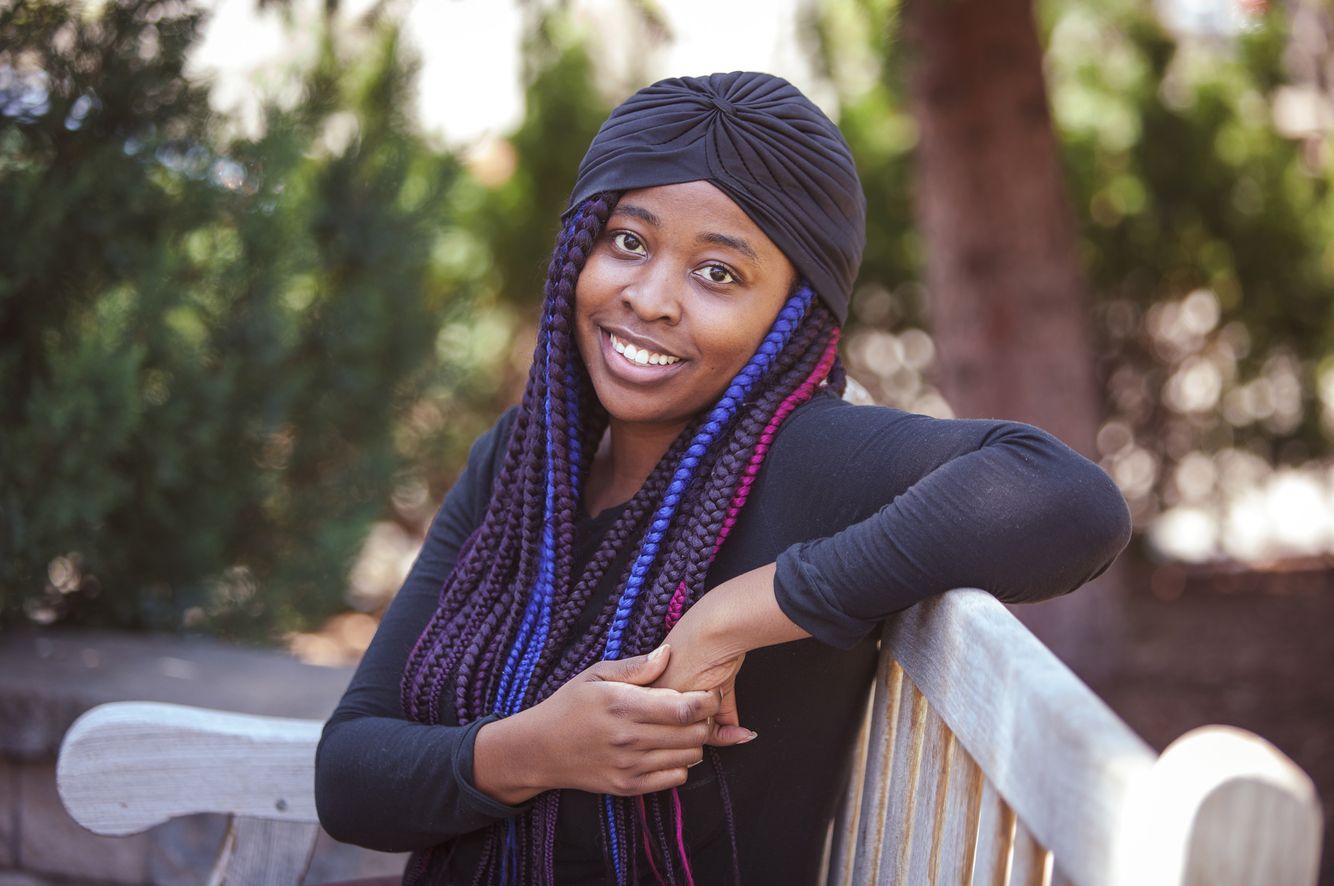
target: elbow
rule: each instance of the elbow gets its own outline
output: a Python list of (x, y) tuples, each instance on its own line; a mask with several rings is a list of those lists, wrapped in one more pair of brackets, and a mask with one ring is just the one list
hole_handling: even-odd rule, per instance
[(1083, 468), (1073, 479), (1074, 486), (1061, 495), (1066, 501), (1058, 506), (1052, 521), (1053, 525), (1061, 524), (1069, 570), (1063, 587), (1058, 586), (1057, 595), (1073, 591), (1105, 573), (1130, 543), (1133, 532), (1133, 519), (1126, 499), (1111, 477), (1097, 464), (1085, 459)]
[(339, 723), (327, 723), (316, 748), (314, 789), (317, 818), (323, 830), (336, 841), (382, 852), (401, 852), (406, 848), (398, 844), (393, 834), (385, 833), (367, 813), (368, 806), (362, 790), (357, 787), (359, 776), (358, 766), (340, 741)]
[(321, 827), (336, 841), (386, 853), (398, 853), (422, 850), (454, 837), (455, 833), (445, 829), (420, 827), (426, 817), (407, 808), (414, 785), (410, 775), (400, 778), (396, 773), (374, 765), (366, 757), (364, 735), (357, 736), (357, 720), (334, 720), (326, 724), (316, 748), (314, 787), (316, 814)]
[(1039, 602), (1071, 593), (1106, 572), (1130, 543), (1133, 533), (1133, 519), (1126, 499), (1111, 477), (1100, 466), (1070, 450), (1059, 482), (1037, 484), (1040, 491), (1031, 500), (1030, 521), (1023, 521), (1023, 540), (1012, 536), (1013, 551), (1028, 550), (1041, 580), (1023, 583), (1024, 591), (1018, 594), (998, 596), (1006, 603)]
[(316, 813), (321, 827), (338, 842), (361, 845), (358, 839), (360, 835), (356, 822), (349, 814), (351, 805), (340, 801), (343, 793), (337, 789), (340, 782), (339, 771), (342, 767), (331, 733), (332, 725), (327, 723), (316, 748), (314, 785)]
[(1091, 526), (1089, 530), (1090, 535), (1102, 543), (1096, 547), (1100, 552), (1100, 565), (1090, 578), (1100, 575), (1129, 546), (1133, 533), (1133, 519), (1126, 499), (1112, 478), (1099, 466), (1089, 461), (1090, 486), (1100, 490), (1088, 511)]

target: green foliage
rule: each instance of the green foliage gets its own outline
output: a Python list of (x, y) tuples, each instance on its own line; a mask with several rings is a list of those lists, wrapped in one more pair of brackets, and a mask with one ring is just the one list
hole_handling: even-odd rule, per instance
[[(238, 139), (181, 70), (203, 20), (187, 7), (151, 0), (114, 0), (101, 6), (21, 0), (0, 9), (0, 231), (0, 570), (0, 619), (205, 630), (253, 639), (311, 626), (345, 605), (348, 568), (373, 520), (389, 518), (419, 529), (449, 485), (471, 441), (518, 392), (526, 374), (547, 260), (580, 158), (610, 107), (596, 88), (591, 52), (563, 14), (535, 12), (525, 40), (526, 115), (517, 131), (495, 143), (492, 169), (471, 174), (422, 142), (409, 120), (414, 67), (391, 24), (373, 25), (372, 49), (354, 56), (325, 35), (294, 105), (267, 107), (263, 135)], [(1155, 459), (1157, 488), (1166, 488), (1167, 465), (1192, 448), (1250, 443), (1295, 456), (1325, 444), (1314, 403), (1316, 361), (1331, 345), (1334, 222), (1327, 157), (1276, 131), (1272, 116), (1285, 28), (1276, 11), (1226, 58), (1181, 48), (1141, 3), (1055, 0), (1042, 6), (1050, 91), (1095, 300), (1109, 413)], [(895, 28), (898, 0), (826, 0), (813, 22), (819, 63), (842, 97), (840, 119), (868, 191), (868, 246), (853, 305), (854, 327), (924, 326), (921, 243), (913, 222), (912, 165), (917, 130), (904, 101), (904, 51)], [(1272, 356), (1286, 348), (1300, 357), (1302, 407), (1296, 422), (1262, 407), (1284, 385)], [(1207, 289), (1220, 315), (1182, 339), (1163, 335)], [(1213, 401), (1171, 396), (1208, 362), (1223, 387)], [(1326, 408), (1324, 434), (1334, 432), (1334, 408)]]
[(0, 228), (13, 234), (0, 241), (0, 404), (7, 432), (0, 439), (0, 602), (4, 616), (156, 628), (188, 625), (253, 638), (308, 625), (342, 607), (347, 565), (403, 465), (393, 421), (430, 381), (437, 330), (469, 297), (442, 273), (436, 256), (456, 167), (422, 145), (407, 119), (412, 75), (392, 27), (377, 31), (375, 50), (351, 64), (327, 36), (295, 109), (270, 108), (263, 136), (225, 144), (200, 89), (181, 76), (184, 55), (199, 33), (200, 15), (150, 0), (121, 0), (88, 12), (76, 4), (21, 2), (0, 13)]
[[(1281, 60), (1290, 35), (1281, 5), (1274, 5), (1229, 47), (1178, 43), (1142, 5), (1066, 3), (1059, 8), (1048, 54), (1053, 103), (1061, 129), (1074, 204), (1080, 213), (1086, 266), (1103, 306), (1100, 316), (1111, 348), (1109, 409), (1170, 462), (1195, 446), (1207, 449), (1246, 444), (1275, 460), (1299, 460), (1327, 447), (1313, 367), (1334, 339), (1334, 315), (1327, 296), (1334, 290), (1334, 266), (1327, 245), (1334, 237), (1334, 209), (1329, 202), (1330, 166), (1308, 143), (1280, 132), (1276, 125), (1276, 90), (1288, 81)], [(1157, 306), (1181, 300), (1194, 291), (1208, 292), (1220, 309), (1214, 329), (1201, 330), (1194, 342), (1170, 341), (1161, 323), (1145, 322)], [(1191, 409), (1167, 395), (1177, 375), (1204, 359), (1215, 365), (1223, 382), (1219, 398), (1196, 397)], [(1275, 397), (1268, 383), (1238, 394), (1249, 381), (1273, 373), (1275, 354), (1291, 354), (1299, 367), (1282, 386), (1300, 385), (1301, 394)]]

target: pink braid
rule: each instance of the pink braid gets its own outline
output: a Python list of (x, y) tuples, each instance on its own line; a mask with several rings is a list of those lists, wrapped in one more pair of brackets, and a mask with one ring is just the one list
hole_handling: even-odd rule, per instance
[[(816, 387), (827, 375), (835, 360), (840, 328), (835, 328), (820, 360), (807, 379), (782, 402), (767, 424), (744, 471), (729, 507), (710, 557), (711, 562), (734, 526), (778, 428), (788, 415), (797, 407), (812, 397)], [(668, 605), (665, 620), (666, 627), (669, 632), (683, 613), (687, 591), (686, 583), (681, 582)]]
[(652, 848), (650, 843), (649, 832), (650, 824), (643, 795), (636, 796), (638, 804), (638, 810), (641, 823), (641, 834), (643, 841), (643, 847), (650, 867), (657, 883), (665, 886), (665, 882), (654, 861)]
[(683, 835), (683, 815), (677, 787), (672, 787), (672, 795), (675, 823), (675, 833), (687, 886), (696, 886), (686, 853)]

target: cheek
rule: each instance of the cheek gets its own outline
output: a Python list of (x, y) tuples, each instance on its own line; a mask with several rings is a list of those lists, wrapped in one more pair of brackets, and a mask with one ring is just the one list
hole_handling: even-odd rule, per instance
[(707, 331), (699, 337), (700, 353), (708, 355), (707, 361), (713, 371), (727, 377), (721, 381), (724, 385), (745, 366), (758, 349), (770, 325), (757, 325), (748, 318), (740, 318), (730, 314), (706, 319), (698, 327)]
[(618, 282), (615, 278), (616, 263), (608, 259), (600, 248), (595, 248), (594, 252), (590, 254), (579, 274), (576, 284), (577, 299), (582, 298), (596, 302), (605, 301), (607, 297), (615, 292)]

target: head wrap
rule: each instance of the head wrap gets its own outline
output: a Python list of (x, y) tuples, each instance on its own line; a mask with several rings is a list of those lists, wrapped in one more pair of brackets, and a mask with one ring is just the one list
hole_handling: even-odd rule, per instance
[(775, 75), (753, 72), (735, 72), (661, 80), (634, 93), (614, 110), (599, 130), (580, 165), (564, 220), (584, 199), (603, 191), (620, 191), (700, 180), (707, 180), (727, 194), (786, 255), (842, 323), (846, 318), (851, 290), (864, 251), (866, 202), (849, 147), (835, 124), (791, 83)]

